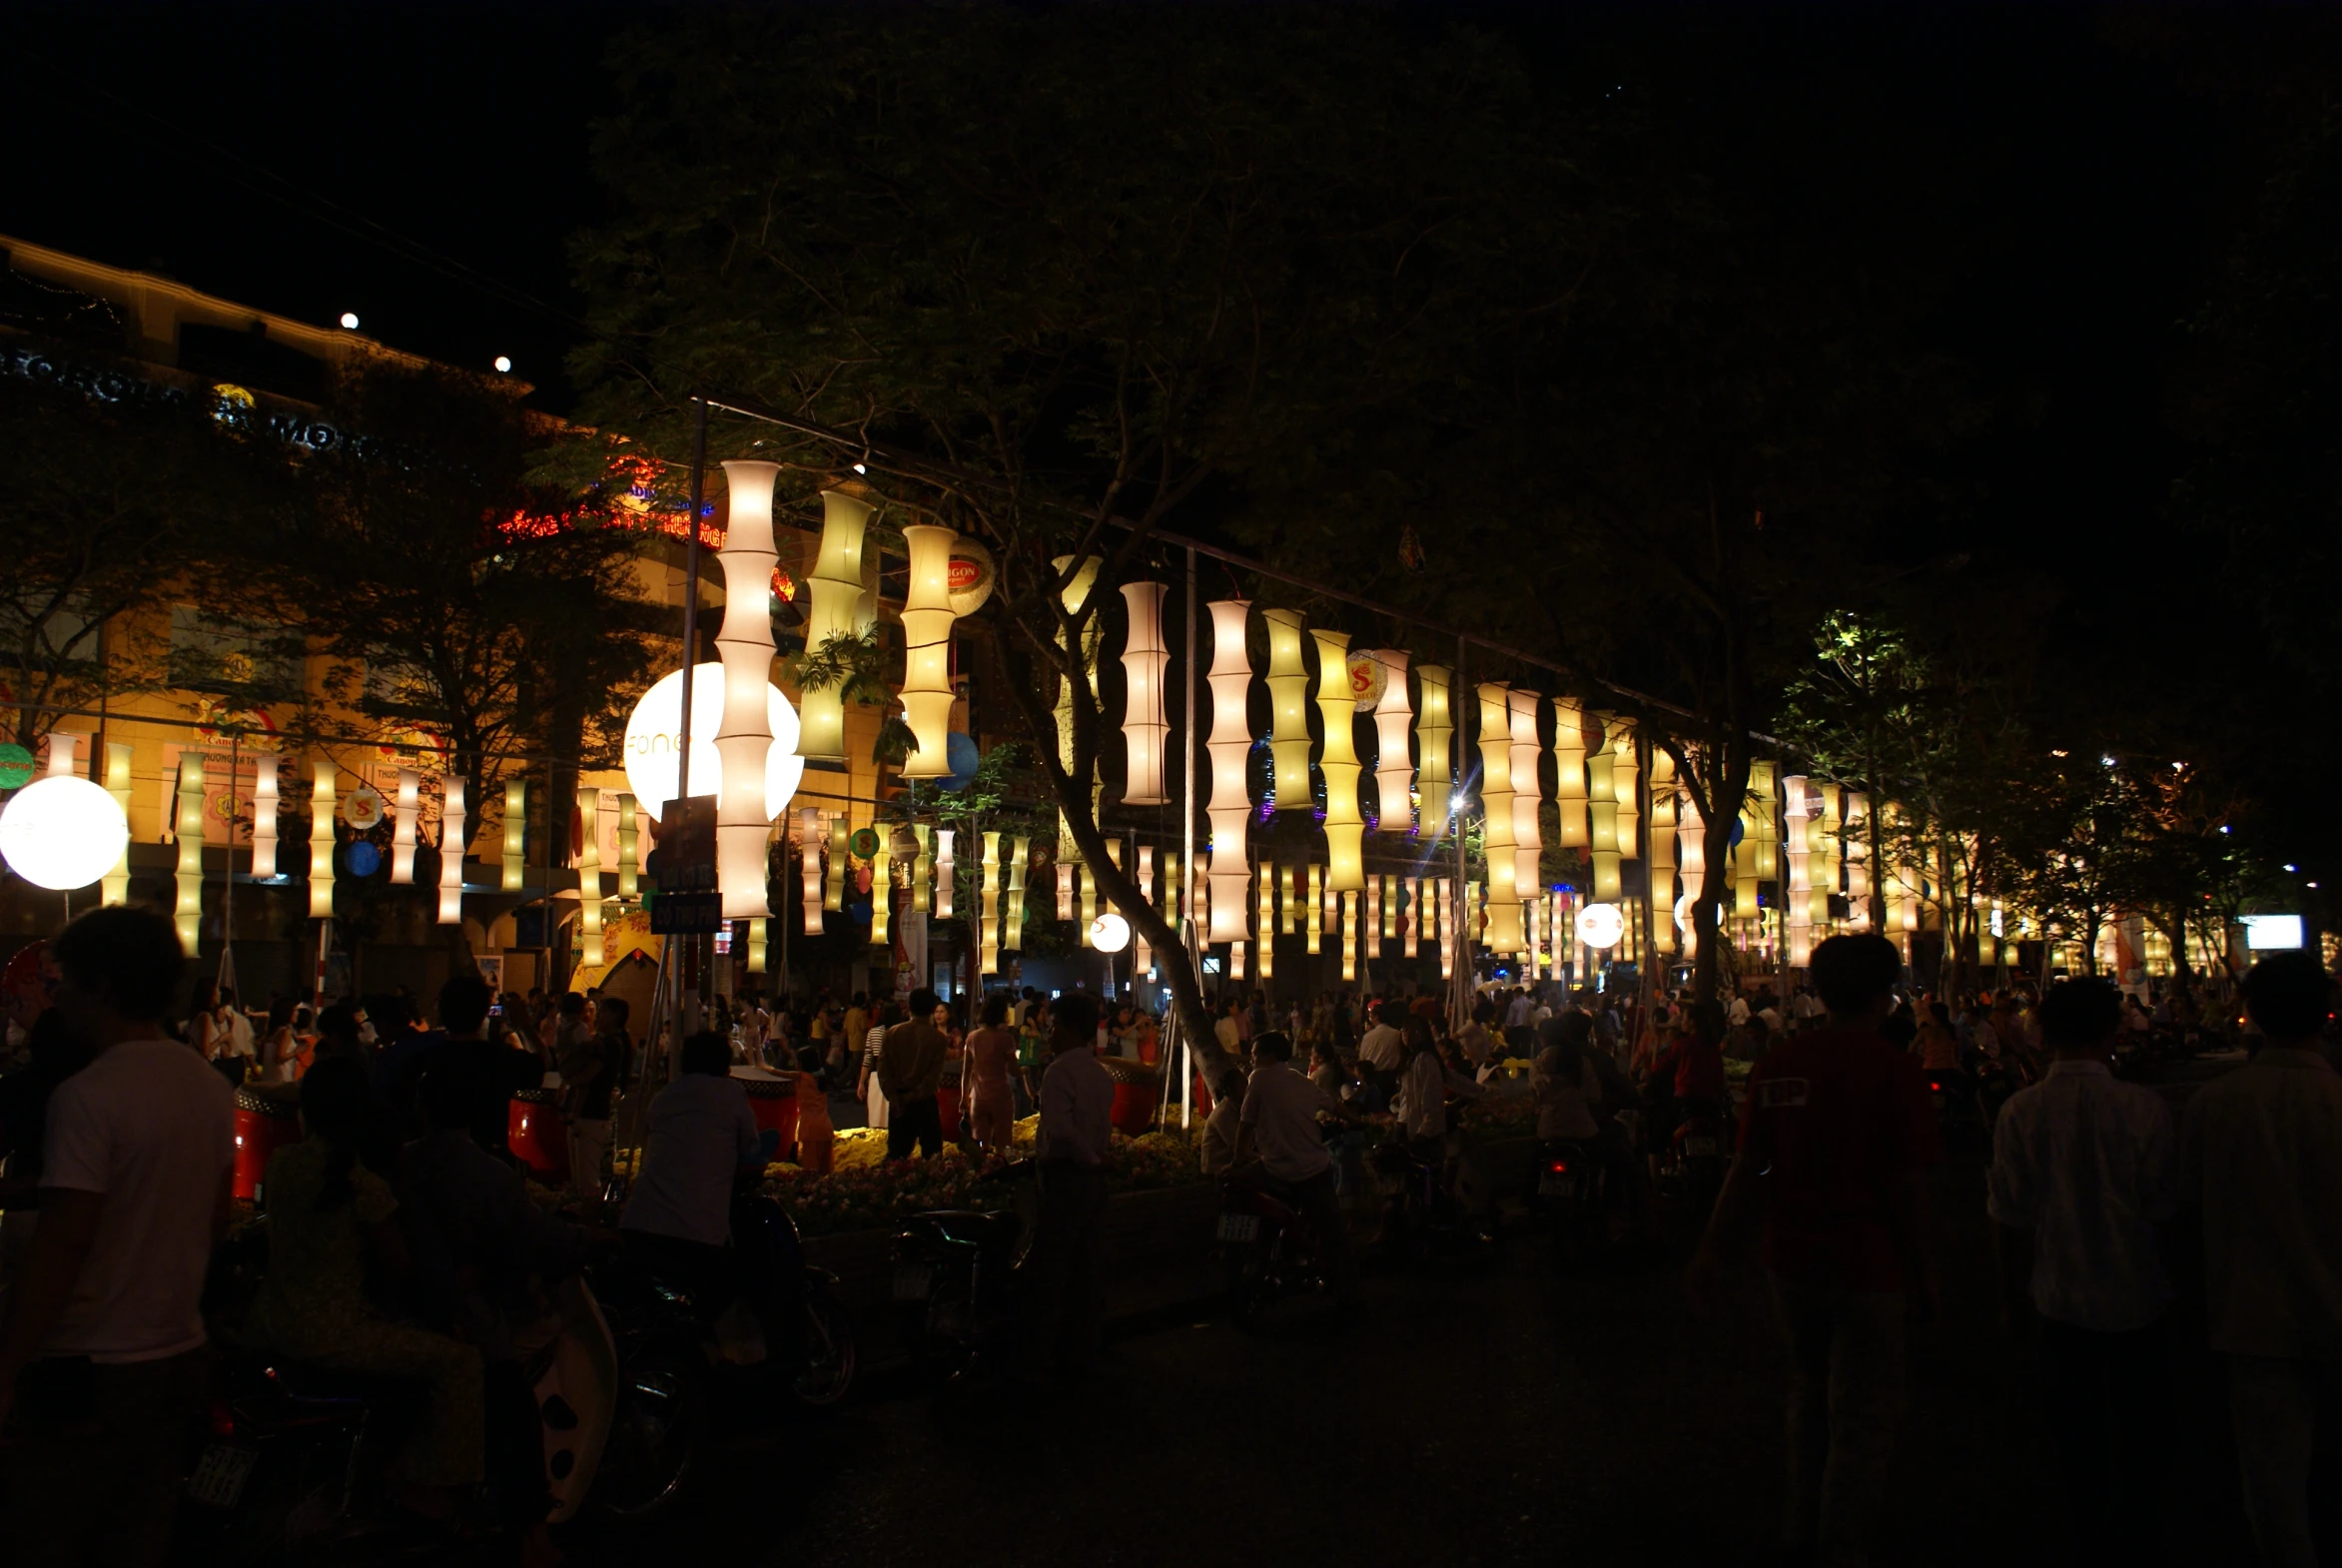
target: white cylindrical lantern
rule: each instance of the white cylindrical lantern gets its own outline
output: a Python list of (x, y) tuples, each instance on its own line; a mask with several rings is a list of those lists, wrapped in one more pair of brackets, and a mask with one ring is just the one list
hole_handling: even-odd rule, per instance
[(1001, 866), (1000, 849), (1001, 833), (987, 830), (983, 835), (983, 848), (979, 871), (980, 913), (979, 930), (980, 960), (984, 974), (997, 974), (999, 970), (999, 931), (1001, 907)]
[(1208, 675), (1212, 715), (1207, 748), (1210, 760), (1210, 844), (1209, 877), (1212, 884), (1210, 942), (1241, 942), (1245, 937), (1248, 821), (1251, 805), (1246, 788), (1246, 766), (1251, 744), (1247, 708), (1251, 672), (1246, 645), (1248, 601), (1237, 599), (1210, 602), (1214, 654)]
[(1484, 846), (1489, 882), (1488, 927), (1484, 941), (1491, 952), (1516, 955), (1524, 946), (1521, 917), (1511, 771), (1509, 688), (1503, 683), (1481, 683), (1477, 689), (1480, 707), (1479, 745), (1483, 769), (1480, 793), (1484, 814)]
[(773, 488), (779, 467), (769, 461), (724, 461), (729, 501), (728, 528), (717, 558), (726, 582), (726, 605), (715, 643), (722, 666), (722, 708), (714, 742), (721, 766), (716, 815), (717, 882), (724, 919), (764, 917), (769, 914), (767, 846), (774, 812), (767, 809), (764, 772), (775, 739), (767, 700), (774, 649), (771, 627), (771, 581), (777, 560), (772, 517)]
[(1280, 608), (1261, 612), (1268, 633), (1269, 655), (1264, 679), (1271, 697), (1271, 749), (1273, 761), (1273, 796), (1276, 811), (1310, 813), (1315, 809), (1309, 777), (1309, 745), (1306, 715), (1309, 685), (1301, 637), (1305, 619), (1299, 612)]
[[(824, 522), (816, 563), (808, 578), (809, 599), (806, 638), (807, 652), (818, 652), (831, 638), (858, 635), (864, 626), (861, 612), (864, 589), (864, 535), (873, 507), (857, 496), (837, 489), (823, 489)], [(845, 767), (842, 686), (834, 684), (817, 691), (803, 691), (802, 756), (839, 770)], [(694, 733), (699, 732), (694, 711)]]
[[(526, 812), (526, 784), (524, 779), (507, 780), (504, 791), (500, 890), (506, 892), (520, 891), (524, 888)], [(313, 886), (313, 907), (316, 895)]]
[(450, 774), (442, 780), (442, 803), (439, 845), (440, 866), (439, 870), (437, 924), (460, 925), (464, 853), (466, 845), (465, 787), (462, 777)]
[(195, 952), (200, 935), (205, 791), (205, 756), (195, 751), (182, 751), (178, 763), (174, 830), (177, 843), (177, 862), (175, 876), (175, 921), (181, 944), (191, 954)]
[(934, 914), (938, 920), (948, 920), (954, 917), (954, 883), (955, 873), (954, 850), (955, 829), (939, 828), (936, 833)]
[(1169, 587), (1161, 582), (1139, 581), (1123, 585), (1128, 625), (1123, 664), (1125, 675), (1125, 709), (1122, 727), (1126, 746), (1126, 775), (1123, 799), (1127, 806), (1155, 806), (1168, 804), (1164, 778), (1164, 757), (1167, 726), (1164, 704), (1164, 686), (1168, 657), (1163, 638), (1161, 606)]
[(1567, 848), (1589, 847), (1587, 752), (1582, 707), (1574, 698), (1554, 698), (1555, 734), (1553, 753), (1557, 765), (1558, 845)]
[(915, 747), (902, 766), (905, 779), (949, 777), (951, 770), (947, 753), (953, 699), (949, 668), (951, 631), (956, 617), (952, 604), (950, 561), (959, 537), (955, 529), (931, 524), (908, 524), (902, 529), (909, 549), (909, 584), (901, 617), (906, 645), (906, 675), (901, 691), (905, 721), (915, 737)]
[(1324, 921), (1324, 902), (1327, 895), (1324, 887), (1322, 866), (1312, 863), (1307, 870), (1307, 953), (1312, 956), (1320, 955)]
[(1325, 781), (1326, 801), (1323, 824), (1328, 853), (1327, 885), (1336, 891), (1353, 892), (1363, 890), (1362, 851), (1363, 820), (1358, 801), (1357, 781), (1361, 770), (1354, 748), (1356, 701), (1351, 688), (1346, 659), (1347, 633), (1318, 630), (1312, 632), (1320, 668), (1317, 701), (1323, 729), (1319, 767)]
[(255, 759), (255, 783), (250, 874), (254, 879), (274, 878), (278, 873), (279, 757), (263, 753)]
[(393, 833), (390, 881), (397, 885), (412, 885), (418, 813), (420, 774), (414, 769), (401, 768), (397, 773), (396, 796), (393, 817)]
[(577, 866), (580, 902), (579, 941), (581, 963), (597, 966), (603, 963), (603, 910), (599, 842), (600, 788), (581, 786), (576, 789), (576, 808), (583, 826)]
[(1540, 750), (1537, 733), (1538, 693), (1522, 689), (1508, 691), (1507, 700), (1516, 869), (1515, 889), (1524, 901), (1535, 898), (1543, 882), (1541, 867), (1542, 840), (1540, 815), (1542, 788), (1538, 763)]
[(619, 816), (616, 836), (618, 885), (617, 896), (625, 901), (639, 897), (640, 852), (640, 832), (637, 797), (629, 790), (618, 793)]
[(1073, 863), (1062, 860), (1056, 865), (1056, 919), (1062, 923), (1072, 923), (1076, 918), (1076, 867)]
[(882, 833), (872, 863), (870, 944), (876, 946), (891, 945), (891, 918), (894, 887), (893, 864), (888, 837)]
[(1417, 669), (1417, 683), (1420, 689), (1420, 711), (1416, 724), (1418, 762), (1419, 832), (1425, 840), (1435, 840), (1444, 834), (1451, 814), (1453, 720), (1451, 702), (1452, 671), (1443, 666), (1427, 664)]
[(313, 779), (309, 914), (314, 918), (330, 918), (333, 914), (333, 900), (336, 792), (338, 767), (329, 757), (313, 761)]
[(1374, 709), (1377, 743), (1375, 778), (1378, 798), (1377, 831), (1405, 836), (1415, 830), (1412, 799), (1414, 771), (1409, 758), (1409, 730), (1414, 720), (1408, 698), (1407, 666), (1410, 657), (1404, 650), (1376, 649), (1371, 655), (1383, 670), (1382, 692)]
[(823, 869), (821, 850), (823, 837), (821, 815), (818, 807), (801, 808), (799, 820), (800, 891), (802, 931), (807, 936), (820, 936), (824, 929)]
[(1612, 747), (1612, 793), (1617, 806), (1614, 830), (1621, 860), (1634, 860), (1640, 857), (1640, 765), (1633, 724), (1622, 719), (1617, 725)]

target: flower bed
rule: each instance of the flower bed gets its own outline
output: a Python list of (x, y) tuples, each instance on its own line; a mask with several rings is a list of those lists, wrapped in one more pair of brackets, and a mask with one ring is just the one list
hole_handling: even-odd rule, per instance
[[(1007, 1202), (1007, 1189), (993, 1179), (1016, 1158), (1031, 1157), (1038, 1119), (1018, 1123), (1014, 1153), (972, 1155), (948, 1147), (933, 1159), (885, 1163), (885, 1133), (840, 1133), (832, 1172), (818, 1175), (784, 1163), (767, 1167), (765, 1189), (791, 1211), (802, 1233), (813, 1237), (849, 1231), (893, 1228), (911, 1212), (950, 1207), (998, 1207)], [(1171, 1129), (1131, 1139), (1116, 1135), (1110, 1144), (1110, 1186), (1118, 1193), (1159, 1188), (1200, 1181), (1199, 1130)]]
[(1478, 1140), (1485, 1141), (1530, 1136), (1536, 1124), (1537, 1110), (1534, 1100), (1524, 1095), (1502, 1098), (1491, 1098), (1464, 1106), (1457, 1115), (1460, 1126)]

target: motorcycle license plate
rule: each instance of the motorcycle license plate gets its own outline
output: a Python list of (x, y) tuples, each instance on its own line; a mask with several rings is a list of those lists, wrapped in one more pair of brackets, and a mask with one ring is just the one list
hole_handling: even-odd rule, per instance
[(924, 1300), (929, 1294), (932, 1282), (932, 1270), (927, 1264), (898, 1264), (894, 1272), (892, 1292), (893, 1299), (900, 1301)]
[(1685, 1152), (1688, 1157), (1711, 1157), (1717, 1154), (1717, 1142), (1714, 1138), (1702, 1137), (1690, 1137), (1685, 1140)]
[(1570, 1173), (1547, 1172), (1541, 1175), (1538, 1185), (1539, 1196), (1549, 1197), (1574, 1197), (1576, 1190), (1576, 1177)]
[(187, 1487), (189, 1497), (199, 1504), (224, 1510), (235, 1507), (256, 1462), (257, 1451), (222, 1443), (208, 1443)]
[(1258, 1215), (1238, 1213), (1223, 1213), (1218, 1220), (1217, 1237), (1221, 1242), (1248, 1243), (1257, 1238), (1259, 1222)]

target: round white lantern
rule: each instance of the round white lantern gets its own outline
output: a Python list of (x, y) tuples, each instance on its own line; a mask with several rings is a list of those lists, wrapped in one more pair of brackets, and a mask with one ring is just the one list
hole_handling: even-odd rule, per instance
[(24, 880), (48, 890), (73, 891), (97, 882), (117, 865), (128, 843), (129, 829), (121, 806), (109, 792), (86, 779), (67, 773), (40, 778), (18, 792), (0, 816), (0, 857)]
[(1110, 954), (1122, 952), (1128, 947), (1131, 939), (1131, 927), (1121, 915), (1109, 911), (1098, 915), (1091, 925), (1092, 943), (1097, 950)]
[(1622, 940), (1625, 930), (1624, 916), (1616, 905), (1604, 902), (1587, 904), (1577, 915), (1577, 937), (1593, 949), (1606, 951), (1614, 947)]
[[(676, 796), (682, 710), (681, 699), (682, 674), (678, 670), (661, 679), (644, 694), (627, 722), (624, 745), (624, 772), (640, 808), (654, 818)], [(710, 661), (695, 666), (692, 698), (691, 791), (694, 798), (717, 796), (721, 779), (721, 760), (714, 742), (723, 717), (724, 673), (721, 663)], [(768, 712), (773, 739), (767, 758), (765, 797), (768, 819), (780, 816), (803, 779), (804, 761), (798, 754), (799, 724), (796, 710), (778, 688), (768, 685)]]

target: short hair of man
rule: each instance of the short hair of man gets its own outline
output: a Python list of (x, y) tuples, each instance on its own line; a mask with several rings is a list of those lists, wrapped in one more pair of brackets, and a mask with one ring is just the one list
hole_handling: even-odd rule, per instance
[(485, 1020), (492, 1002), (492, 994), (486, 982), (475, 973), (453, 975), (441, 986), (437, 998), (438, 1021), (441, 1028), (454, 1035), (466, 1035), (478, 1030)]
[(996, 993), (987, 997), (982, 1010), (981, 1021), (985, 1028), (999, 1028), (1005, 1024), (1011, 1005), (1011, 998), (1005, 993)]
[(912, 1018), (924, 1020), (940, 1005), (940, 999), (934, 991), (924, 988), (912, 991), (907, 1001)]
[(2102, 1045), (2118, 1031), (2121, 1019), (2121, 1001), (2116, 989), (2101, 979), (2076, 977), (2053, 984), (2038, 1006), (2037, 1015), (2043, 1043), (2054, 1049), (2086, 1049)]
[(1876, 934), (1850, 934), (1830, 938), (1814, 948), (1808, 971), (1814, 989), (1832, 1014), (1855, 1014), (1892, 992), (1901, 975), (1901, 956), (1893, 942)]
[(605, 995), (597, 1000), (597, 1027), (606, 1033), (623, 1030), (630, 1018), (630, 1004), (623, 998)]
[(587, 1000), (582, 992), (564, 992), (558, 999), (556, 1005), (556, 1013), (563, 1018), (573, 1018), (582, 1016)]
[(1086, 1041), (1094, 1040), (1098, 1028), (1100, 1013), (1098, 1000), (1084, 993), (1069, 993), (1053, 1001), (1051, 1014), (1054, 1034), (1061, 1038), (1073, 1037)]
[(2243, 979), (2243, 998), (2253, 1021), (2265, 1036), (2274, 1039), (2299, 1039), (2319, 1035), (2332, 1012), (2333, 980), (2316, 957), (2306, 950), (2276, 953), (2258, 961)]
[(1281, 1031), (1267, 1031), (1253, 1037), (1250, 1046), (1254, 1054), (1274, 1061), (1289, 1062), (1292, 1052), (1292, 1043), (1288, 1035)]
[(725, 1035), (708, 1029), (694, 1033), (685, 1038), (680, 1049), (679, 1063), (682, 1073), (715, 1076), (727, 1076), (731, 1066), (729, 1045)]
[(111, 906), (90, 911), (72, 920), (48, 946), (49, 958), (75, 988), (94, 997), (123, 1019), (144, 1023), (158, 1022), (173, 1010), (187, 962), (173, 921), (154, 910), (136, 906)]

